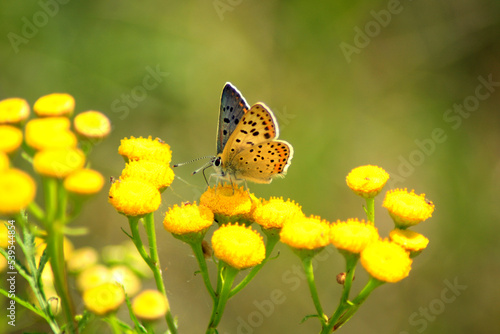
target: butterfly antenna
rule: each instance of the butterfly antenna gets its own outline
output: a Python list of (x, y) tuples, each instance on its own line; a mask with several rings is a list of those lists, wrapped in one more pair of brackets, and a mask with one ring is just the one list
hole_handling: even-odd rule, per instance
[[(209, 158), (213, 158), (213, 156), (204, 156), (206, 157), (202, 157), (191, 160), (186, 162), (175, 164), (174, 163), (173, 167), (178, 167), (195, 162), (200, 160)], [(198, 169), (197, 171), (199, 171)]]

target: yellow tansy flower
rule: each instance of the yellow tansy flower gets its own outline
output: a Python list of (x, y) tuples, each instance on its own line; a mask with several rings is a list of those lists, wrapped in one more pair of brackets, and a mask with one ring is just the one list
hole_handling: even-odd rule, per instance
[(63, 178), (83, 167), (85, 163), (85, 155), (80, 149), (72, 148), (66, 149), (53, 149), (40, 151), (35, 154), (33, 161), (33, 165), (35, 172), (44, 176), (59, 178)]
[(387, 192), (383, 203), (383, 207), (387, 208), (397, 227), (404, 229), (410, 226), (415, 225), (431, 217), (434, 210), (434, 204), (425, 198), (425, 194), (416, 195), (413, 190), (409, 192), (405, 189), (395, 189)]
[(77, 146), (77, 139), (74, 133), (70, 131), (70, 121), (65, 117), (48, 117), (46, 118), (31, 119), (26, 125), (25, 130), (26, 143), (31, 147), (38, 150), (61, 148), (72, 148)]
[(109, 201), (115, 208), (119, 212), (129, 216), (140, 216), (157, 210), (161, 202), (161, 196), (159, 191), (153, 186), (151, 184), (136, 180), (118, 180), (112, 184), (109, 193)]
[(174, 181), (174, 173), (170, 166), (161, 162), (144, 160), (132, 160), (127, 163), (125, 168), (122, 172), (121, 179), (137, 179), (151, 184), (160, 190), (167, 188)]
[(104, 138), (110, 133), (111, 129), (111, 124), (107, 116), (100, 112), (96, 111), (87, 111), (79, 114), (75, 117), (74, 122), (75, 131), (80, 135), (84, 137), (91, 138)]
[(131, 269), (124, 265), (118, 265), (110, 268), (110, 273), (112, 282), (118, 283), (123, 286), (124, 290), (129, 296), (133, 296), (138, 293), (141, 288), (141, 281), (137, 276)]
[(390, 232), (389, 236), (392, 242), (396, 243), (404, 248), (409, 251), (411, 256), (416, 254), (426, 248), (430, 240), (421, 234), (407, 229), (405, 230), (395, 229)]
[(197, 233), (207, 229), (212, 225), (214, 218), (212, 211), (203, 205), (199, 205), (193, 204), (185, 204), (181, 206), (175, 205), (169, 209), (165, 216), (163, 223), (165, 229), (171, 233), (179, 235), (190, 233)]
[(272, 197), (268, 200), (263, 200), (261, 205), (257, 206), (254, 210), (252, 219), (264, 228), (269, 229), (273, 228), (280, 229), (288, 221), (290, 221), (298, 217), (303, 217), (304, 215), (302, 211), (301, 206), (290, 200), (284, 201), (283, 198)]
[(364, 223), (364, 220), (360, 221), (357, 219), (349, 219), (345, 222), (339, 221), (331, 225), (330, 230), (330, 239), (333, 245), (338, 249), (347, 251), (351, 253), (359, 254), (369, 243), (378, 240), (379, 237), (377, 229), (371, 224)]
[(104, 315), (109, 312), (114, 311), (125, 301), (125, 295), (122, 287), (115, 283), (105, 283), (99, 286), (86, 290), (83, 294), (83, 300), (86, 308), (92, 312), (98, 315)]
[(16, 169), (8, 169), (0, 173), (0, 214), (13, 214), (18, 212), (25, 207), (34, 199), (36, 191), (36, 185), (32, 177), (23, 171)]
[(131, 135), (131, 139), (125, 138), (121, 140), (121, 144), (118, 150), (119, 154), (128, 160), (148, 160), (161, 162), (165, 164), (169, 164), (171, 160), (171, 153), (170, 146), (158, 138), (157, 137), (154, 141), (151, 136), (144, 138), (140, 137), (136, 138)]
[(8, 125), (0, 125), (0, 151), (10, 154), (19, 148), (22, 143), (23, 137), (22, 131), (16, 127)]
[(166, 313), (168, 311), (169, 307), (168, 301), (165, 296), (156, 290), (145, 290), (138, 295), (132, 302), (132, 310), (136, 317), (140, 319), (150, 321), (162, 318)]
[(25, 120), (29, 117), (30, 111), (29, 103), (25, 100), (20, 98), (9, 98), (0, 101), (0, 124), (16, 124), (21, 122)]
[(411, 269), (412, 260), (410, 258), (407, 252), (400, 246), (386, 240), (380, 240), (370, 243), (361, 253), (360, 260), (362, 265), (369, 274), (380, 281), (394, 283), (399, 281), (408, 276)]
[(96, 287), (105, 283), (112, 282), (112, 278), (110, 270), (105, 266), (101, 264), (95, 264), (95, 265), (88, 267), (81, 272), (77, 277), (76, 283), (79, 290), (84, 291)]
[(80, 169), (66, 176), (63, 184), (65, 189), (69, 192), (81, 195), (92, 195), (98, 193), (102, 188), (104, 184), (104, 179), (102, 175), (98, 172), (94, 170), (90, 169)]
[(54, 93), (52, 94), (46, 95), (39, 98), (35, 103), (33, 107), (34, 112), (39, 116), (63, 116), (70, 115), (73, 111), (75, 106), (75, 102), (74, 98), (70, 95), (66, 93)]
[(235, 216), (240, 217), (249, 214), (252, 209), (252, 200), (248, 192), (243, 189), (243, 187), (237, 187), (229, 184), (219, 185), (218, 186), (210, 187), (200, 196), (200, 204), (207, 206), (214, 214), (218, 214), (230, 217)]
[(371, 198), (376, 196), (382, 189), (385, 185), (389, 178), (389, 174), (383, 169), (377, 166), (367, 165), (365, 166), (361, 166), (354, 169), (347, 175), (346, 180), (347, 185), (353, 190), (356, 194), (365, 198)]
[(330, 227), (328, 222), (317, 216), (311, 216), (309, 217), (302, 217), (289, 221), (284, 224), (280, 233), (280, 240), (284, 243), (294, 248), (311, 250), (321, 248), (329, 244), (329, 231)]
[(9, 168), (10, 164), (10, 162), (9, 158), (6, 153), (0, 151), (0, 172), (1, 172)]
[(84, 247), (74, 250), (71, 254), (67, 260), (67, 267), (70, 272), (74, 273), (78, 273), (84, 270), (97, 264), (99, 257), (98, 252), (94, 248), (90, 247)]
[(215, 256), (229, 265), (240, 270), (260, 264), (265, 259), (265, 246), (261, 235), (249, 227), (235, 224), (235, 225), (227, 224), (229, 225), (223, 225), (212, 235), (212, 245)]

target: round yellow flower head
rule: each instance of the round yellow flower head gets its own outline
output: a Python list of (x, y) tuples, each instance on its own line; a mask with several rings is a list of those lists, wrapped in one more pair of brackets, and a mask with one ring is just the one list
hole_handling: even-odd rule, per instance
[(35, 172), (44, 176), (58, 178), (64, 178), (73, 172), (82, 168), (85, 163), (85, 155), (80, 149), (72, 148), (65, 149), (53, 149), (40, 151), (35, 154), (33, 161), (33, 165)]
[(112, 278), (110, 270), (105, 266), (101, 264), (96, 264), (85, 269), (78, 275), (76, 280), (77, 286), (80, 291), (85, 291), (103, 284), (111, 282)]
[(162, 318), (167, 312), (169, 308), (168, 301), (165, 296), (156, 290), (145, 290), (138, 295), (132, 302), (132, 310), (136, 317), (142, 320), (153, 321)]
[(70, 122), (68, 118), (64, 117), (48, 117), (46, 118), (31, 119), (26, 125), (25, 130), (26, 143), (31, 147), (37, 150), (53, 149), (58, 148), (74, 148), (77, 144), (77, 139), (74, 133), (70, 131)]
[(290, 200), (284, 201), (283, 198), (272, 197), (268, 200), (263, 200), (261, 205), (256, 207), (253, 212), (253, 220), (264, 228), (269, 229), (273, 228), (280, 229), (287, 221), (291, 221), (298, 217), (304, 217), (301, 206)]
[(29, 204), (34, 199), (36, 192), (36, 185), (32, 177), (23, 171), (16, 169), (8, 169), (0, 173), (0, 214), (13, 214), (18, 212)]
[(65, 178), (63, 183), (64, 187), (68, 192), (80, 195), (92, 195), (98, 193), (102, 188), (104, 184), (104, 179), (102, 175), (98, 172), (94, 170), (90, 169), (80, 169), (70, 174)]
[(214, 218), (212, 211), (203, 205), (199, 205), (193, 204), (184, 204), (180, 206), (175, 205), (169, 209), (165, 216), (163, 223), (166, 230), (171, 233), (179, 235), (191, 233), (196, 233), (204, 231), (212, 225)]
[(83, 294), (83, 300), (86, 308), (90, 311), (98, 315), (104, 315), (108, 313), (116, 310), (125, 300), (125, 295), (123, 289), (118, 284), (112, 283), (105, 283), (99, 286), (86, 290)]
[(300, 217), (290, 221), (288, 221), (284, 224), (280, 233), (280, 240), (284, 243), (296, 249), (303, 249), (312, 250), (324, 247), (329, 244), (329, 224), (326, 220), (322, 220), (319, 216), (311, 216), (309, 217)]
[(23, 137), (22, 131), (16, 127), (8, 125), (0, 125), (0, 151), (10, 154), (18, 149), (22, 143)]
[(8, 169), (10, 165), (9, 157), (8, 157), (6, 153), (2, 152), (0, 152), (0, 172), (1, 172)]
[(410, 256), (412, 257), (416, 255), (426, 248), (430, 240), (421, 234), (407, 229), (405, 230), (395, 229), (390, 232), (389, 236), (391, 241), (401, 246), (410, 252)]
[(218, 186), (210, 187), (200, 196), (200, 204), (207, 206), (214, 214), (218, 214), (230, 217), (235, 216), (244, 216), (250, 213), (252, 209), (252, 200), (247, 191), (244, 190), (243, 187), (234, 187), (229, 184), (224, 184), (223, 186), (219, 184)]
[(215, 256), (229, 265), (240, 270), (255, 266), (261, 263), (265, 257), (265, 246), (261, 235), (249, 227), (236, 224), (226, 224), (228, 225), (223, 225), (212, 235), (212, 245)]
[(137, 275), (128, 267), (124, 265), (118, 265), (110, 268), (110, 273), (112, 282), (116, 282), (123, 286), (123, 287), (128, 296), (133, 296), (138, 293), (141, 288), (141, 282)]
[(371, 198), (376, 196), (382, 189), (385, 185), (389, 178), (389, 174), (383, 169), (377, 166), (368, 165), (364, 166), (361, 166), (354, 169), (347, 175), (346, 180), (347, 184), (356, 194), (365, 198)]
[(67, 260), (67, 266), (68, 270), (72, 273), (79, 273), (88, 268), (93, 266), (97, 264), (99, 256), (97, 251), (91, 247), (83, 247), (73, 251)]
[(157, 210), (161, 203), (161, 196), (159, 191), (153, 186), (151, 184), (136, 180), (118, 180), (112, 184), (109, 193), (109, 201), (115, 208), (119, 212), (129, 216), (140, 216)]
[(345, 222), (338, 221), (330, 226), (330, 238), (331, 242), (337, 249), (346, 251), (352, 253), (358, 254), (370, 243), (376, 241), (379, 237), (377, 229), (373, 225), (362, 220), (360, 221), (357, 218), (353, 219), (349, 219)]
[(126, 138), (121, 140), (121, 144), (118, 150), (119, 154), (128, 160), (144, 160), (157, 161), (165, 164), (169, 164), (171, 160), (171, 153), (170, 146), (157, 137), (154, 141), (151, 136), (144, 138), (140, 137), (136, 138), (131, 135), (130, 139)]
[(362, 265), (370, 275), (380, 281), (394, 283), (399, 281), (408, 276), (411, 269), (412, 260), (410, 258), (407, 252), (400, 246), (386, 240), (379, 240), (369, 244), (361, 253), (360, 260)]
[(75, 102), (74, 98), (70, 95), (65, 93), (54, 93), (52, 94), (46, 95), (39, 98), (35, 103), (33, 107), (34, 112), (39, 116), (66, 116), (70, 115), (73, 111), (75, 106)]
[(132, 160), (127, 163), (125, 168), (122, 172), (121, 179), (137, 179), (151, 184), (161, 191), (169, 186), (170, 186), (174, 179), (174, 173), (172, 169), (169, 165), (157, 161), (141, 160)]
[(425, 198), (425, 194), (416, 195), (413, 190), (409, 192), (405, 189), (395, 189), (387, 192), (383, 203), (383, 207), (387, 208), (397, 227), (403, 229), (419, 223), (431, 217), (434, 210), (434, 204)]
[(21, 122), (25, 120), (29, 117), (30, 111), (29, 103), (25, 100), (20, 98), (9, 98), (0, 101), (0, 124), (16, 124)]
[(111, 125), (110, 121), (107, 116), (100, 112), (96, 111), (87, 111), (79, 114), (74, 118), (74, 127), (76, 132), (80, 135), (84, 137), (91, 138), (104, 138), (110, 133), (111, 129)]

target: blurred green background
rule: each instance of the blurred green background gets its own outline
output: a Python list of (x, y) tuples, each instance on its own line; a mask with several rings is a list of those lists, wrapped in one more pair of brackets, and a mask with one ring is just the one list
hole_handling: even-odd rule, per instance
[[(109, 138), (95, 148), (91, 158), (92, 165), (107, 177), (119, 175), (125, 164), (116, 151), (122, 138), (132, 136), (159, 136), (173, 147), (173, 164), (215, 153), (215, 134), (221, 89), (227, 80), (236, 85), (250, 104), (263, 101), (275, 112), (281, 129), (280, 137), (294, 145), (295, 155), (287, 176), (268, 185), (250, 185), (250, 190), (260, 197), (281, 196), (298, 201), (306, 214), (316, 214), (330, 221), (363, 216), (362, 201), (345, 186), (345, 177), (352, 168), (368, 163), (384, 167), (393, 177), (386, 189), (403, 186), (424, 194), (437, 205), (433, 217), (414, 229), (430, 238), (429, 248), (415, 260), (410, 276), (397, 284), (386, 284), (375, 291), (351, 321), (341, 329), (341, 333), (487, 333), (498, 327), (500, 261), (499, 228), (500, 144), (500, 51), (500, 7), (498, 1), (368, 1), (338, 2), (214, 0), (206, 1), (1, 1), (0, 11), (0, 98), (19, 96), (33, 104), (38, 97), (53, 92), (68, 92), (76, 98), (76, 112), (93, 109), (106, 113), (114, 126)], [(300, 319), (314, 310), (305, 282), (296, 268), (300, 263), (288, 248), (279, 244), (280, 257), (269, 262), (249, 286), (229, 302), (220, 327), (220, 333), (317, 333), (320, 327), (314, 318), (300, 324)], [(174, 170), (179, 178), (163, 196), (163, 203), (156, 215), (162, 264), (173, 313), (178, 316), (180, 333), (203, 333), (212, 306), (187, 245), (171, 237), (162, 227), (163, 215), (171, 204), (197, 200), (205, 187), (202, 175), (190, 176), (191, 171), (200, 166), (201, 162)], [(72, 239), (76, 247), (90, 245), (99, 248), (127, 240), (120, 228), (127, 228), (127, 221), (107, 203), (107, 187), (91, 202), (75, 225), (89, 226), (90, 235)], [(332, 314), (341, 292), (334, 276), (343, 270), (343, 258), (330, 248), (316, 268), (317, 284), (327, 314)], [(384, 237), (393, 226), (387, 212), (380, 207), (384, 194), (376, 202), (376, 224)], [(285, 302), (265, 310), (259, 309), (277, 288), (286, 298)], [(356, 292), (366, 280), (366, 274), (360, 268), (355, 283)], [(33, 323), (31, 332), (41, 323)]]

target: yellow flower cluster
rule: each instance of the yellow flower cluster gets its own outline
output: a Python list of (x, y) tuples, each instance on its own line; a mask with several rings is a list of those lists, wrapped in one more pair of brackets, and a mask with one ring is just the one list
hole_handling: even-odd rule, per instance
[[(103, 178), (98, 172), (84, 168), (86, 157), (83, 151), (78, 148), (79, 143), (75, 134), (71, 129), (71, 122), (69, 118), (74, 112), (75, 101), (71, 95), (63, 93), (56, 93), (41, 97), (35, 102), (33, 109), (37, 117), (29, 120), (30, 110), (28, 102), (19, 98), (11, 98), (0, 101), (0, 213), (11, 214), (18, 212), (29, 204), (34, 198), (36, 191), (36, 185), (31, 176), (21, 171), (9, 167), (9, 156), (16, 154), (23, 142), (23, 129), (25, 146), (23, 148), (32, 158), (33, 167), (35, 172), (43, 177), (63, 179), (68, 192), (80, 195), (91, 195), (96, 193), (103, 187)], [(96, 112), (96, 117), (109, 124), (108, 118), (102, 113)], [(74, 122), (74, 127), (79, 128), (78, 115)], [(110, 130), (109, 126), (107, 131), (101, 132), (101, 137), (106, 136)]]
[(154, 141), (151, 136), (147, 138), (137, 138), (123, 139), (118, 151), (128, 162), (119, 179), (114, 182), (111, 187), (109, 193), (109, 201), (115, 208), (119, 212), (128, 216), (141, 216), (156, 211), (161, 203), (161, 197), (160, 193), (170, 185), (174, 178), (174, 174), (169, 165), (171, 158), (171, 151), (169, 145), (157, 138)]

